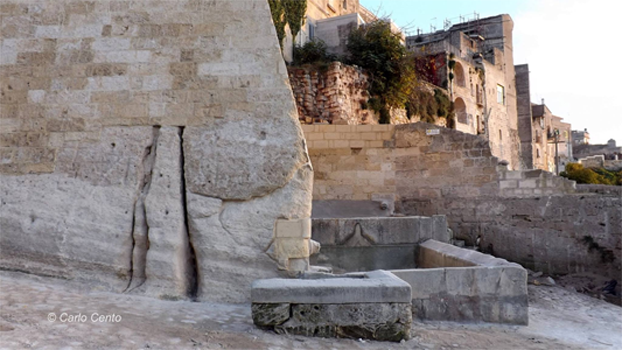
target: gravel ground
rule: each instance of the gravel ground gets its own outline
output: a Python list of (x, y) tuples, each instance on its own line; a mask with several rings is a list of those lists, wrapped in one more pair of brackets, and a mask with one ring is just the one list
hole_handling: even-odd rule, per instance
[[(157, 300), (139, 296), (93, 291), (71, 282), (16, 273), (0, 272), (0, 348), (13, 349), (35, 348), (40, 349), (308, 349), (571, 349), (622, 349), (622, 308), (559, 286), (529, 286), (530, 300), (530, 326), (514, 326), (490, 324), (471, 324), (448, 322), (413, 323), (413, 339), (400, 343), (388, 343), (364, 340), (311, 338), (296, 336), (282, 336), (255, 328), (252, 323), (249, 305), (205, 303)], [(109, 316), (99, 323), (96, 315)]]

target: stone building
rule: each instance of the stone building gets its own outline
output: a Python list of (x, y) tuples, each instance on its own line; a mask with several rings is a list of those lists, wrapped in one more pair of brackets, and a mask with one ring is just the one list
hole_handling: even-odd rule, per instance
[(575, 130), (572, 131), (572, 140), (574, 145), (589, 144), (590, 138), (589, 133), (586, 127), (583, 131)]
[[(592, 156), (602, 155), (604, 160), (617, 160), (621, 158), (622, 154), (622, 147), (617, 146), (615, 139), (611, 139), (605, 144), (578, 144), (574, 146), (575, 153), (574, 151), (575, 158), (579, 159)], [(574, 130), (573, 134), (577, 132)]]
[[(521, 161), (524, 168), (529, 169), (542, 169), (550, 172), (563, 171), (567, 163), (573, 160), (573, 148), (574, 132), (571, 132), (571, 124), (562, 122), (563, 118), (554, 115), (542, 100), (540, 104), (532, 103), (530, 95), (529, 68), (527, 64), (515, 66), (516, 77), (519, 136), (521, 141)], [(557, 155), (559, 162), (556, 164), (556, 143), (557, 145)]]
[[(374, 14), (359, 3), (359, 0), (307, 0), (307, 10), (304, 24), (294, 40), (289, 30), (285, 30), (287, 35), (284, 40), (283, 51), (284, 58), (288, 62), (293, 61), (293, 47), (296, 45), (301, 46), (312, 40), (321, 40), (326, 44), (329, 52), (338, 55), (344, 55), (346, 52), (346, 45), (348, 36), (352, 29), (370, 22), (377, 20), (377, 18)], [(401, 34), (401, 29), (389, 20), (393, 31)]]
[(486, 18), (473, 20), (453, 25), (445, 30), (440, 30), (433, 33), (410, 36), (406, 38), (407, 47), (427, 61), (422, 75), (432, 83), (448, 89), (451, 99), (455, 105), (457, 130), (472, 134), (481, 134), (488, 139), (494, 155), (509, 162), (511, 168), (515, 169), (520, 167), (520, 142), (518, 134), (517, 102), (512, 38), (513, 22), (509, 15), (505, 14)]

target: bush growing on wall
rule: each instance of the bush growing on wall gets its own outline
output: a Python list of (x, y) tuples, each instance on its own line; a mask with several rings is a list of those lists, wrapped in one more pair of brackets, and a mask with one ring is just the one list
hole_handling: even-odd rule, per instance
[(404, 108), (408, 98), (412, 93), (416, 84), (416, 78), (414, 64), (408, 55), (406, 49), (401, 43), (401, 36), (391, 31), (390, 22), (383, 20), (378, 20), (353, 30), (349, 36), (347, 45), (348, 55), (346, 63), (360, 66), (370, 74), (370, 87), (369, 91), (372, 98), (380, 102), (368, 104), (380, 114), (380, 123), (390, 123), (388, 108)]
[(324, 42), (320, 40), (314, 40), (306, 43), (302, 46), (295, 46), (294, 51), (294, 60), (293, 65), (298, 66), (306, 64), (312, 64), (327, 65), (331, 62), (337, 61), (338, 57), (334, 55), (328, 53), (327, 48)]

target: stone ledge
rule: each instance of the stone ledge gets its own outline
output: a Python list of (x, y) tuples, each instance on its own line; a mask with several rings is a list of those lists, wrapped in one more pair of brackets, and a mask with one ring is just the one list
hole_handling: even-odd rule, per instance
[(522, 268), (519, 264), (508, 262), (507, 260), (498, 258), (472, 250), (465, 249), (431, 239), (419, 245), (419, 250), (417, 266), (421, 268), (448, 267), (489, 266), (512, 266)]
[(389, 272), (379, 270), (370, 272), (355, 274), (348, 274), (333, 278), (321, 279), (267, 279), (253, 281), (251, 289), (251, 302), (256, 303), (278, 303), (311, 304), (368, 303), (382, 302), (387, 303), (411, 303), (411, 289), (410, 285)]

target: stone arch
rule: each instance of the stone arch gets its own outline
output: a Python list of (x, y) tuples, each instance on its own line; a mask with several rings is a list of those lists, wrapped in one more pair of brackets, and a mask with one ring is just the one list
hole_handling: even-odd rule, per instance
[(456, 62), (454, 67), (454, 71), (455, 81), (457, 85), (461, 87), (465, 87), (466, 85), (466, 80), (465, 76), (464, 69), (460, 63)]
[(456, 116), (457, 121), (461, 123), (466, 124), (468, 123), (468, 118), (467, 114), (466, 105), (463, 99), (461, 98), (456, 98), (454, 102), (454, 108)]

